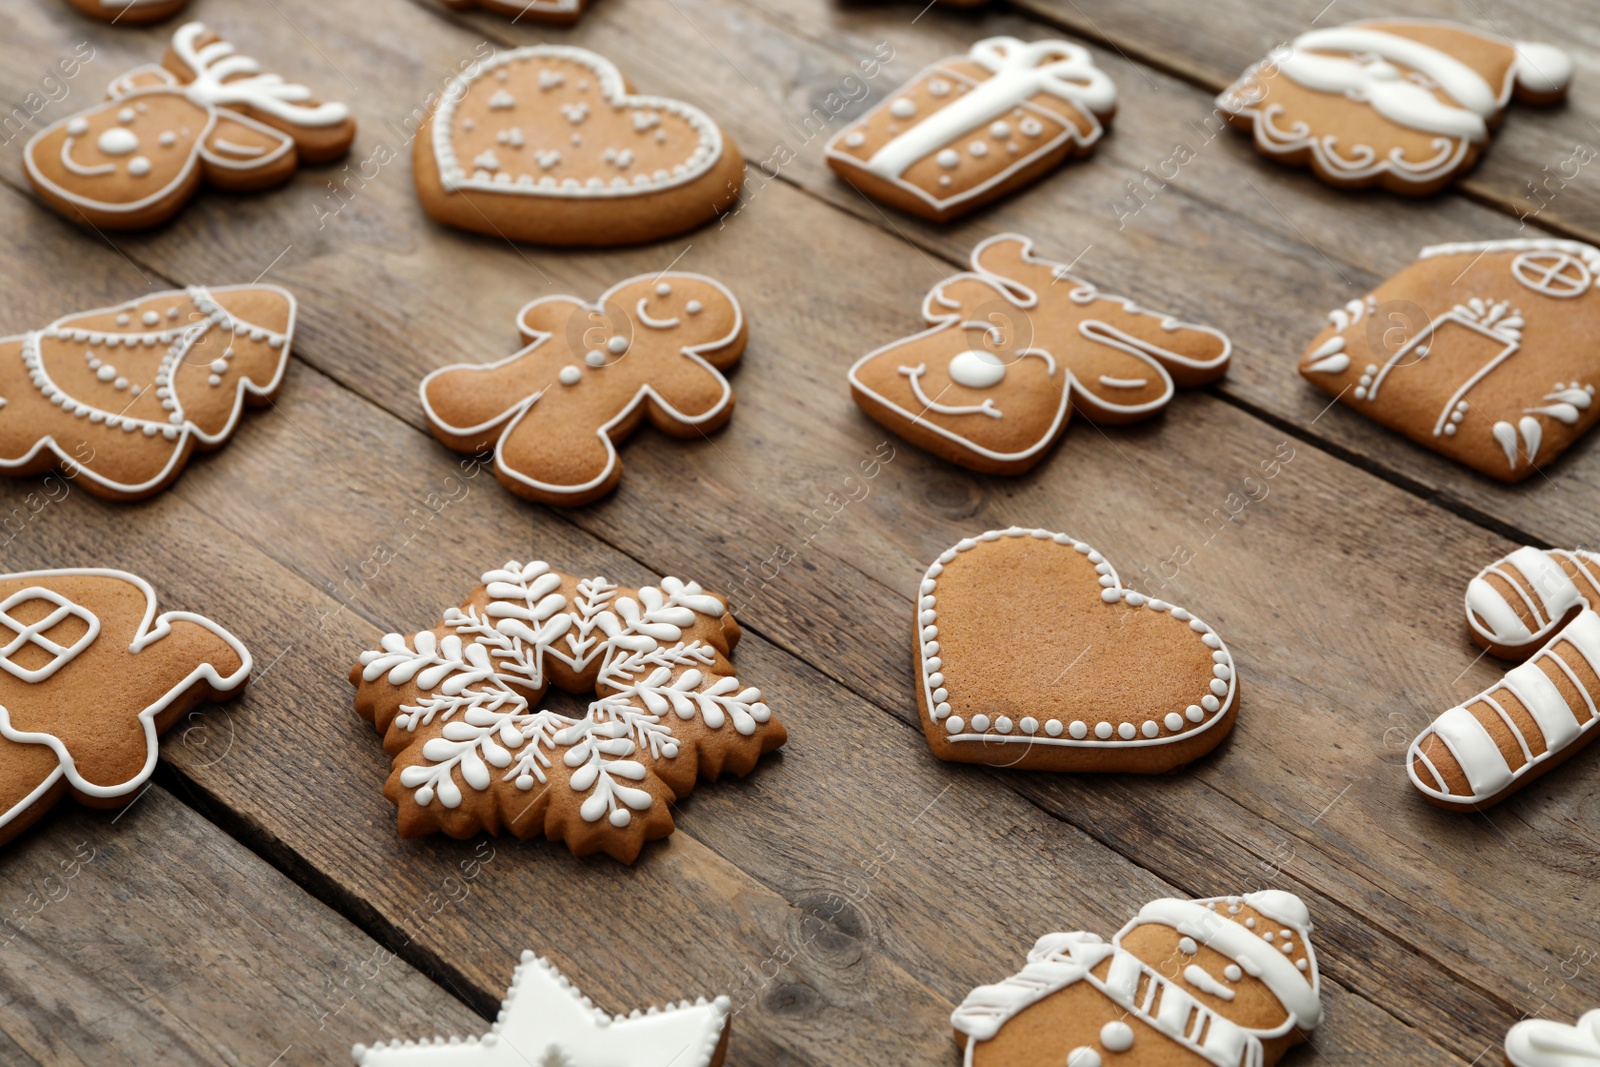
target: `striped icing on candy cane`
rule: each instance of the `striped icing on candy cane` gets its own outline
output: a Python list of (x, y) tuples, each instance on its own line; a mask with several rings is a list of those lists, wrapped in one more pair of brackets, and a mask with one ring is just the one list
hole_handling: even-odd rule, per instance
[(1599, 562), (1590, 552), (1547, 551), (1525, 546), (1484, 569), (1468, 586), (1465, 603), (1469, 624), (1481, 642), (1514, 649), (1543, 639), (1577, 607), (1600, 603), (1600, 585), (1586, 564)]
[[(1589, 679), (1600, 679), (1600, 615), (1586, 609), (1526, 663), (1509, 671), (1501, 681), (1468, 701), (1443, 713), (1413, 742), (1408, 753), (1407, 770), (1415, 786), (1430, 798), (1456, 805), (1478, 804), (1494, 799), (1549, 760), (1589, 738), (1600, 719)], [(1450, 779), (1464, 779), (1469, 791), (1464, 794), (1451, 787)], [(1571, 684), (1577, 695), (1575, 702), (1568, 699), (1561, 683)], [(1501, 744), (1509, 736), (1510, 746)]]

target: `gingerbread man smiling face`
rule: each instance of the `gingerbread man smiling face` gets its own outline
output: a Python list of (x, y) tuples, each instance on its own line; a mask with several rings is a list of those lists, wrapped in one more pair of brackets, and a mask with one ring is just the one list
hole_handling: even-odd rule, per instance
[(739, 303), (721, 283), (694, 273), (640, 275), (617, 284), (592, 305), (570, 296), (541, 298), (525, 306), (519, 315), (519, 329), (529, 345), (509, 358), (489, 365), (453, 365), (430, 373), (421, 384), (421, 401), (435, 436), (454, 449), (473, 453), (495, 446), (497, 476), (511, 491), (531, 500), (577, 507), (607, 494), (622, 476), (614, 443), (626, 438), (646, 416), (663, 433), (691, 439), (718, 429), (730, 417), (735, 396), (721, 371), (738, 361), (747, 337)]

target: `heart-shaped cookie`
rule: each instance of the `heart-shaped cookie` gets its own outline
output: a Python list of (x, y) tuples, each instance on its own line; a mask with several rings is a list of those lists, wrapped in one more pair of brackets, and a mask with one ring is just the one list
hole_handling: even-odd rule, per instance
[(742, 157), (723, 131), (702, 110), (676, 99), (632, 94), (615, 64), (593, 52), (569, 46), (539, 45), (495, 53), (450, 81), (414, 143), (415, 178), (424, 209), (439, 222), (502, 237), (547, 244), (600, 246), (648, 241), (687, 230), (716, 216), (736, 199), (744, 176)]
[(1214, 748), (1231, 729), (1237, 711), (1238, 681), (1228, 649), (1210, 627), (1183, 609), (1123, 588), (1113, 567), (1091, 546), (1065, 534), (1014, 527), (965, 539), (941, 555), (927, 571), (919, 591), (916, 624), (919, 671), (918, 697), (925, 734), (935, 755), (946, 760), (1045, 770), (1159, 772), (1182, 766)]

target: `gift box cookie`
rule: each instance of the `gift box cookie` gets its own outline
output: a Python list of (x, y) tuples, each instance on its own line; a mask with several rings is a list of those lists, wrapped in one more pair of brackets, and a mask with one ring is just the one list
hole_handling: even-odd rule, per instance
[(1556, 459), (1600, 418), (1593, 394), (1600, 374), (1600, 350), (1592, 341), (1600, 327), (1600, 295), (1595, 294), (1595, 278), (1600, 272), (1600, 248), (1552, 238), (1438, 245), (1423, 249), (1418, 260), (1373, 292), (1336, 310), (1301, 358), (1299, 371), (1308, 381), (1345, 404), (1418, 443), (1502, 481), (1517, 483)]
[(836, 173), (865, 193), (908, 212), (945, 222), (1032, 182), (1071, 157), (1089, 153), (1102, 136), (1116, 109), (1116, 91), (1109, 77), (1095, 66), (1086, 48), (1063, 40), (1022, 41), (1011, 37), (993, 37), (976, 42), (967, 55), (947, 58), (925, 69), (871, 111), (838, 133), (826, 146), (826, 159)]
[(1290, 1047), (1305, 1041), (1321, 1022), (1320, 981), (1309, 913), (1301, 899), (1285, 891), (1267, 890), (1242, 896), (1194, 900), (1161, 899), (1150, 903), (1108, 943), (1092, 932), (1052, 933), (1038, 939), (1023, 970), (1002, 982), (974, 989), (951, 1016), (965, 1067), (1256, 1067), (1274, 1065)]
[(1550, 45), (1506, 41), (1451, 22), (1382, 18), (1309, 31), (1247, 71), (1216, 99), (1221, 111), (1235, 127), (1252, 132), (1258, 150), (1289, 165), (1309, 166), (1324, 182), (1349, 189), (1377, 185), (1403, 194), (1424, 195), (1436, 191), (1475, 164), (1513, 95), (1523, 103), (1549, 104), (1565, 96), (1574, 67), (1569, 55)]

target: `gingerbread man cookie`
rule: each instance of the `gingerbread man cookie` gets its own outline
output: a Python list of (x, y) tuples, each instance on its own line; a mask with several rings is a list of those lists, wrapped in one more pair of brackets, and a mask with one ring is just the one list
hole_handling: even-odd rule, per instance
[(124, 304), (65, 317), (44, 329), (0, 340), (0, 474), (29, 477), (61, 466), (91, 492), (110, 499), (135, 500), (155, 494), (176, 480), (196, 447), (204, 452), (224, 446), (237, 426), (243, 407), (266, 405), (277, 394), (289, 357), (297, 305), (291, 293), (272, 285), (243, 285), (166, 291)]
[(576, 22), (584, 11), (588, 0), (442, 0), (447, 7), (460, 11), (482, 10), (495, 14), (511, 17), (513, 21), (564, 25)]
[(1151, 902), (1107, 944), (1096, 933), (1052, 933), (1038, 939), (1023, 970), (1003, 982), (974, 989), (951, 1016), (957, 1042), (963, 1049), (965, 1067), (1236, 1067), (1270, 1067), (1321, 1024), (1320, 982), (1308, 908), (1295, 894), (1268, 889), (1242, 896), (1194, 900), (1162, 899)]
[(593, 52), (569, 46), (541, 45), (498, 52), (450, 81), (414, 142), (414, 177), (423, 208), (438, 222), (503, 238), (555, 245), (603, 246), (651, 241), (691, 229), (713, 219), (736, 200), (743, 181), (744, 162), (729, 137), (702, 110), (672, 98), (634, 94), (614, 64)]
[[(405, 838), (441, 831), (459, 839), (504, 828), (523, 838), (542, 832), (552, 840), (565, 840), (576, 856), (602, 851), (625, 863), (633, 862), (646, 840), (664, 837), (675, 829), (669, 806), (692, 790), (697, 775), (709, 781), (726, 772), (745, 775), (762, 755), (783, 745), (787, 735), (755, 688), (744, 687), (733, 674), (729, 658), (741, 634), (723, 599), (669, 576), (657, 587), (623, 588), (602, 577), (577, 579), (552, 571), (547, 563), (512, 563), (488, 572), (460, 609), (448, 608), (439, 627), (410, 636), (390, 634), (351, 671), (358, 712), (380, 731), (395, 764), (384, 793), (399, 809), (400, 832)], [(575, 718), (538, 707), (548, 686), (596, 697), (584, 715)]]
[(154, 589), (140, 577), (118, 570), (63, 568), (0, 576), (0, 844), (12, 839), (69, 792), (85, 806), (116, 809), (132, 801), (148, 781), (157, 760), (158, 736), (201, 701), (230, 699), (243, 690), (253, 665), (249, 654), (237, 638), (207, 618), (184, 611), (157, 613)]
[(38, 193), (59, 212), (102, 229), (135, 229), (158, 225), (175, 215), (205, 181), (229, 190), (256, 190), (288, 180), (300, 162), (325, 162), (345, 155), (355, 135), (355, 124), (344, 104), (315, 102), (311, 90), (269, 73), (197, 21), (177, 29), (162, 65), (139, 66), (111, 83), (107, 102), (54, 123), (31, 138), (24, 150), (25, 171)]
[(1600, 1062), (1600, 1008), (1586, 1013), (1574, 1024), (1566, 1024), (1548, 1020), (1528, 1019), (1515, 1024), (1507, 1033), (1504, 1046), (1506, 1067), (1582, 1067)]
[(982, 472), (1014, 474), (1029, 470), (1064, 431), (1074, 408), (1095, 423), (1120, 424), (1149, 417), (1164, 408), (1179, 387), (1194, 387), (1225, 375), (1231, 352), (1230, 339), (1213, 328), (1181, 322), (1108, 294), (1069, 273), (1067, 267), (1035, 255), (1029, 237), (1003, 233), (982, 242), (972, 252), (972, 271), (942, 280), (924, 300), (923, 316), (931, 328), (875, 350), (859, 360), (848, 373), (853, 395), (862, 410), (909, 440), (950, 461)]
[(1600, 296), (1594, 289), (1600, 270), (1600, 248), (1551, 238), (1436, 245), (1422, 250), (1419, 260), (1366, 296), (1335, 310), (1301, 359), (1300, 373), (1324, 392), (1416, 442), (1505, 482), (1517, 482), (1556, 459), (1600, 418), (1593, 396), (1600, 363), (1591, 339), (1600, 327)]
[(1179, 767), (1213, 750), (1231, 730), (1237, 714), (1239, 683), (1231, 655), (1216, 632), (1184, 609), (1124, 588), (1111, 564), (1091, 546), (1065, 534), (1013, 527), (961, 540), (930, 565), (919, 589), (915, 624), (920, 715), (928, 745), (939, 759), (1039, 770), (1159, 773)]
[(864, 193), (907, 212), (938, 221), (948, 221), (1040, 178), (1070, 157), (1091, 152), (1115, 112), (1116, 91), (1108, 76), (1095, 66), (1086, 48), (1063, 40), (1022, 41), (1010, 36), (979, 40), (966, 56), (951, 57), (929, 66), (873, 110), (838, 133), (826, 146), (826, 159), (833, 170)]
[(1588, 551), (1547, 551), (1526, 546), (1484, 569), (1469, 583), (1465, 603), (1469, 631), (1478, 644), (1497, 655), (1523, 662), (1490, 688), (1440, 715), (1410, 746), (1406, 766), (1413, 785), (1435, 804), (1455, 810), (1477, 811), (1497, 803), (1567, 760), (1600, 734), (1600, 615), (1591, 609), (1600, 603), (1600, 556)]
[(521, 309), (518, 326), (528, 346), (497, 364), (454, 364), (429, 373), (420, 386), (423, 407), (435, 437), (453, 449), (476, 453), (494, 444), (497, 476), (510, 490), (528, 499), (566, 506), (582, 506), (608, 493), (622, 477), (615, 444), (630, 435), (646, 415), (656, 428), (675, 437), (694, 438), (713, 432), (730, 418), (735, 396), (722, 373), (742, 355), (747, 335), (739, 303), (721, 283), (697, 274), (677, 272), (637, 276), (614, 285), (593, 305), (568, 296), (539, 298)]
[(524, 950), (493, 1028), (482, 1036), (410, 1040), (354, 1046), (353, 1057), (358, 1067), (649, 1067), (721, 1067), (731, 1029), (731, 1001), (726, 995), (709, 1002), (703, 997), (614, 1017), (595, 1007), (550, 961)]
[(1574, 69), (1570, 56), (1553, 46), (1503, 40), (1451, 22), (1382, 18), (1307, 32), (1251, 69), (1217, 98), (1218, 106), (1233, 126), (1252, 132), (1258, 151), (1294, 166), (1307, 166), (1326, 183), (1351, 189), (1377, 185), (1404, 194), (1423, 195), (1435, 192), (1475, 164), (1513, 94), (1523, 103), (1548, 104), (1564, 97)]
[(176, 14), (186, 6), (188, 0), (68, 0), (71, 6), (86, 16), (117, 25), (134, 26), (144, 25), (164, 20)]

